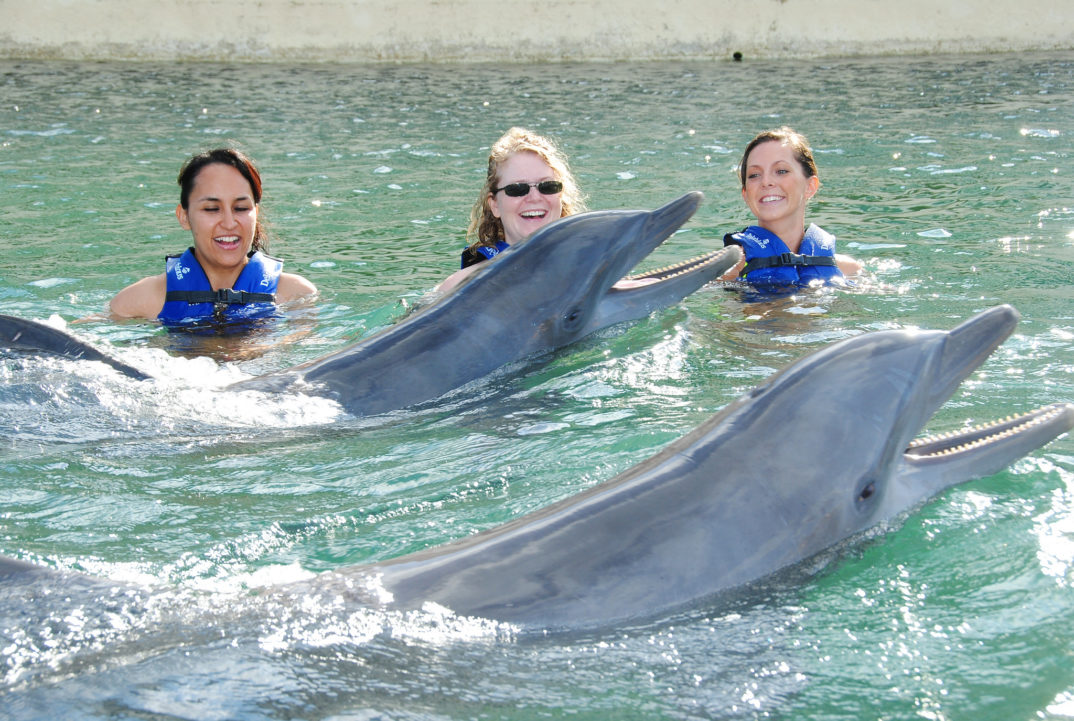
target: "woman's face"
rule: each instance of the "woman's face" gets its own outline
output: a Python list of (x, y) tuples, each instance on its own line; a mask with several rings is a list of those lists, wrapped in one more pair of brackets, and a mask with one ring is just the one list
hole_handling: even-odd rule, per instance
[[(530, 188), (528, 193), (521, 197), (512, 197), (501, 191), (490, 195), (488, 201), (490, 212), (502, 222), (506, 242), (512, 244), (522, 240), (549, 223), (562, 217), (562, 194), (542, 195), (535, 186)], [(497, 189), (515, 183), (537, 184), (542, 181), (558, 179), (549, 165), (537, 153), (522, 151), (508, 158), (499, 168)]]
[(782, 221), (799, 219), (804, 223), (805, 209), (808, 199), (814, 195), (819, 187), (819, 179), (815, 176), (808, 177), (789, 145), (773, 140), (758, 144), (750, 153), (746, 161), (745, 185), (742, 190), (742, 196), (749, 209), (757, 219), (760, 226), (767, 228)]
[(229, 165), (215, 163), (203, 167), (196, 177), (186, 210), (180, 204), (176, 209), (177, 217), (182, 227), (191, 231), (198, 260), (208, 274), (211, 268), (230, 269), (243, 266), (251, 249), (257, 227), (258, 207), (254, 200), (252, 188), (240, 172)]

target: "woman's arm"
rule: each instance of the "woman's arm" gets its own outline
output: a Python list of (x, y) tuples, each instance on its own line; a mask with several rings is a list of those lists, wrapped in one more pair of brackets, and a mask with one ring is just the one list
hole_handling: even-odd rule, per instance
[(847, 255), (841, 254), (835, 254), (835, 257), (837, 266), (844, 276), (850, 276), (859, 274), (863, 268), (863, 264), (857, 260)]
[(472, 274), (481, 267), (480, 263), (471, 265), (454, 272), (438, 285), (436, 290), (442, 293), (448, 292), (463, 282)]
[(719, 279), (722, 281), (732, 281), (738, 279), (739, 275), (747, 262), (743, 258), (729, 270), (724, 273)]

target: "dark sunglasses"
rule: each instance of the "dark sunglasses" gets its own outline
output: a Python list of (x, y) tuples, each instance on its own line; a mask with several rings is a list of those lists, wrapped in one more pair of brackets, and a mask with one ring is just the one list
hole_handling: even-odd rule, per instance
[(522, 197), (528, 195), (529, 191), (531, 187), (536, 187), (539, 193), (543, 195), (554, 195), (562, 192), (563, 188), (563, 183), (555, 180), (548, 180), (535, 183), (528, 183), (522, 182), (512, 183), (492, 191), (494, 195), (502, 190), (508, 197)]

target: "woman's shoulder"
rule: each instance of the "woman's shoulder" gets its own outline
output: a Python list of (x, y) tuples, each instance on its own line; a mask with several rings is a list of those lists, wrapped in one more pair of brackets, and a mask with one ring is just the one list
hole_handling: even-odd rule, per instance
[(317, 288), (311, 281), (300, 275), (292, 273), (281, 273), (277, 286), (277, 291), (276, 293), (278, 302), (286, 302), (317, 294)]
[(860, 274), (864, 267), (864, 264), (856, 259), (848, 255), (840, 253), (834, 255), (838, 267), (845, 277)]
[(156, 318), (163, 306), (167, 287), (166, 275), (162, 274), (146, 277), (129, 285), (117, 293), (109, 303), (109, 310), (116, 316), (128, 318)]

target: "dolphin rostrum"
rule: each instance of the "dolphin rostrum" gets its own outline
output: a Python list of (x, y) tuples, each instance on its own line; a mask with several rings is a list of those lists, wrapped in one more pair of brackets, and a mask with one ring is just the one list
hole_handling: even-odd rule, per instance
[[(1012, 332), (1019, 316), (1009, 305), (985, 311), (950, 331), (905, 330), (872, 332), (822, 348), (782, 370), (663, 451), (614, 478), (567, 499), (475, 536), (381, 563), (331, 571), (279, 590), (290, 593), (319, 592), (388, 610), (409, 611), (434, 603), (459, 615), (499, 620), (525, 631), (597, 628), (660, 616), (773, 575), (920, 504), (950, 486), (996, 472), (1074, 427), (1074, 404), (1054, 404), (1000, 422), (915, 440), (933, 414)], [(0, 557), (0, 583), (29, 581), (57, 573), (22, 561)]]
[[(694, 214), (703, 196), (693, 191), (653, 211), (633, 210), (593, 211), (557, 220), (481, 267), (465, 283), (401, 322), (321, 359), (230, 385), (227, 390), (297, 391), (334, 398), (349, 412), (358, 416), (375, 415), (431, 400), (523, 357), (560, 348), (610, 324), (640, 318), (679, 301), (736, 264), (740, 256), (737, 248), (724, 248), (660, 270), (623, 278)], [(140, 379), (146, 376), (64, 333), (43, 324), (0, 315), (0, 342), (21, 351), (34, 350), (109, 362), (120, 371)]]

